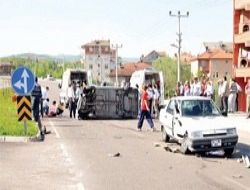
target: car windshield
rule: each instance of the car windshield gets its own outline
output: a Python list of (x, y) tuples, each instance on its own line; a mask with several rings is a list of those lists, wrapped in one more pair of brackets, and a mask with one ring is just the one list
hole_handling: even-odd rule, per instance
[(220, 114), (219, 110), (218, 109), (215, 105), (211, 100), (183, 100), (181, 103), (181, 112), (183, 116), (219, 116)]

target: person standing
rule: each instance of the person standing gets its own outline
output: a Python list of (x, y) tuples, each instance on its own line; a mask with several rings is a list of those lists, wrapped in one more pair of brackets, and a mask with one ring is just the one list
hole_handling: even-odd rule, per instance
[(224, 80), (220, 79), (218, 81), (218, 94), (219, 102), (218, 100), (220, 110), (222, 111), (223, 110), (222, 95), (222, 87), (223, 81)]
[(194, 80), (192, 80), (194, 79), (190, 80), (190, 95), (193, 96), (194, 86)]
[(197, 77), (194, 78), (193, 91), (193, 96), (200, 96), (201, 94), (201, 83), (199, 82)]
[(228, 103), (229, 89), (229, 85), (227, 79), (227, 78), (225, 75), (224, 78), (222, 85), (222, 97), (223, 109), (222, 111), (227, 114), (228, 110)]
[(248, 79), (248, 81), (245, 87), (245, 91), (247, 100), (247, 111), (248, 113), (247, 118), (250, 118), (250, 79)]
[(184, 85), (184, 96), (190, 96), (191, 94), (191, 89), (189, 81), (186, 81)]
[(41, 104), (41, 115), (43, 118), (45, 110), (46, 109), (45, 106), (47, 102), (46, 102), (49, 97), (48, 96), (49, 87), (47, 85), (46, 88), (42, 87), (41, 88), (42, 95)]
[(159, 92), (156, 84), (154, 84), (153, 89), (154, 93), (153, 100), (153, 108), (154, 118), (157, 118), (159, 114), (159, 100), (160, 94)]
[(205, 92), (205, 94), (204, 92), (205, 96), (209, 97), (211, 100), (213, 96), (213, 86), (211, 81), (207, 81)]
[(72, 118), (72, 113), (74, 118), (75, 118), (77, 105), (76, 98), (76, 85), (74, 81), (73, 82), (71, 86), (70, 84), (70, 88), (68, 90), (69, 106), (70, 110), (70, 118)]
[(138, 131), (141, 131), (142, 125), (143, 127), (144, 117), (146, 117), (147, 121), (150, 126), (153, 132), (154, 130), (155, 132), (155, 129), (153, 121), (151, 115), (149, 111), (150, 110), (149, 107), (148, 103), (149, 97), (148, 93), (147, 92), (147, 86), (143, 86), (141, 97), (141, 110), (139, 119), (137, 127)]
[[(43, 141), (45, 137), (44, 134), (44, 133), (42, 129), (42, 125), (40, 117), (40, 109), (42, 94), (41, 86), (38, 84), (38, 80), (36, 76), (35, 81), (35, 85), (33, 90), (31, 94), (33, 99), (32, 108), (34, 120), (37, 122), (40, 133), (40, 140)], [(42, 110), (42, 107), (41, 108)]]
[(229, 85), (229, 93), (230, 91), (228, 98), (228, 112), (231, 113), (235, 112), (236, 109), (235, 108), (236, 103), (237, 89), (237, 85), (234, 79), (232, 79)]
[(154, 91), (152, 87), (152, 84), (149, 84), (147, 89), (148, 97), (149, 95), (148, 104), (149, 108), (149, 112), (152, 116), (153, 99), (154, 97)]

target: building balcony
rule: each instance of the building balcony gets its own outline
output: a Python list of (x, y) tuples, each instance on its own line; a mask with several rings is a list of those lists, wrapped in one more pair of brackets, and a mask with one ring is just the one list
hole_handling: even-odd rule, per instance
[(250, 67), (244, 67), (240, 68), (236, 68), (235, 71), (235, 77), (250, 77)]
[(250, 31), (246, 31), (248, 32), (244, 32), (240, 34), (235, 34), (234, 37), (234, 43), (237, 44), (244, 44), (246, 48), (247, 47), (250, 47)]
[(250, 11), (250, 4), (249, 0), (235, 0), (235, 9), (238, 10), (243, 10), (241, 9), (245, 10)]

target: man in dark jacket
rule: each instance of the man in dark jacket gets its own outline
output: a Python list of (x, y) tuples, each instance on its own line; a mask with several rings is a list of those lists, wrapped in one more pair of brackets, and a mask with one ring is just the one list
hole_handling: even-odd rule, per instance
[(42, 140), (43, 141), (45, 137), (44, 134), (43, 130), (42, 129), (42, 125), (40, 117), (40, 109), (41, 109), (43, 108), (40, 108), (42, 95), (41, 87), (38, 83), (38, 80), (36, 76), (35, 81), (35, 86), (31, 94), (32, 96), (33, 101), (32, 108), (34, 120), (38, 123), (38, 127), (40, 132), (40, 140)]

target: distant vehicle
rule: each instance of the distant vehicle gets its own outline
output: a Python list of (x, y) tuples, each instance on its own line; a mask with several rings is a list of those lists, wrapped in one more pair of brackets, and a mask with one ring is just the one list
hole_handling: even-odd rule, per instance
[(163, 75), (161, 71), (156, 71), (155, 69), (151, 68), (147, 68), (147, 69), (135, 71), (132, 75), (130, 79), (130, 86), (134, 88), (136, 88), (136, 85), (138, 85), (140, 90), (141, 88), (142, 90), (142, 85), (145, 84), (145, 85), (150, 84), (157, 84), (159, 88), (160, 94), (160, 98), (159, 102), (160, 106), (163, 106), (164, 104), (164, 84)]
[(59, 83), (59, 88), (61, 88), (60, 97), (60, 101), (66, 104), (68, 102), (67, 95), (68, 90), (69, 86), (69, 85), (73, 83), (73, 81), (77, 84), (78, 82), (83, 83), (88, 86), (88, 85), (92, 85), (92, 78), (91, 71), (87, 71), (83, 69), (67, 69), (63, 74), (62, 80), (60, 84)]
[(181, 144), (181, 152), (185, 154), (189, 152), (200, 152), (204, 153), (210, 151), (220, 150), (223, 149), (226, 156), (231, 156), (238, 141), (238, 137), (236, 127), (231, 124), (226, 117), (223, 117), (219, 110), (216, 106), (213, 101), (208, 98), (204, 97), (188, 96), (183, 97), (175, 97), (171, 98), (168, 104), (165, 108), (160, 111), (160, 115), (159, 119), (161, 124), (162, 137), (165, 142), (169, 142), (170, 138), (177, 140), (177, 142)]

